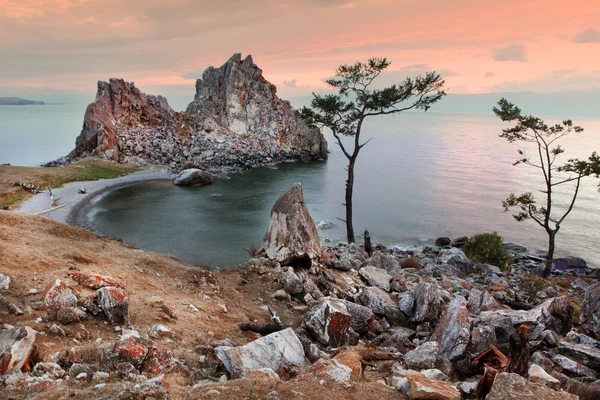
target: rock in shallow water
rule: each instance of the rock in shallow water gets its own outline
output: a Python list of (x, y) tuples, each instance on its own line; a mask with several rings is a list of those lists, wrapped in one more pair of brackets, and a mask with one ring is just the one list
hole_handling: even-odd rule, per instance
[(185, 169), (178, 174), (173, 180), (173, 184), (180, 186), (202, 186), (208, 184), (212, 182), (212, 176), (208, 172), (197, 169)]

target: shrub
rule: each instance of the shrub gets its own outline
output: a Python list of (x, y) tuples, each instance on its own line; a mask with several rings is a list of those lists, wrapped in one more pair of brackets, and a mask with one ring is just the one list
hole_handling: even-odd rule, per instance
[(502, 244), (502, 237), (495, 232), (493, 233), (484, 233), (475, 235), (466, 241), (463, 250), (467, 257), (478, 263), (494, 265), (506, 270), (511, 261), (507, 251)]
[(521, 292), (529, 301), (533, 301), (537, 299), (537, 294), (542, 291), (547, 287), (548, 283), (545, 279), (539, 276), (532, 274), (527, 274), (522, 280), (520, 286)]
[(421, 270), (422, 266), (422, 265), (419, 259), (415, 258), (416, 257), (409, 256), (401, 261), (399, 266), (403, 269), (405, 269), (412, 268), (416, 270)]

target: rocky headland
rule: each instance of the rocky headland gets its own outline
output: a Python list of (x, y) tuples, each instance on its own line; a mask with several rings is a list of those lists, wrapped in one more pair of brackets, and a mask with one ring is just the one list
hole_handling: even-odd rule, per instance
[(253, 61), (251, 55), (243, 59), (240, 54), (235, 54), (219, 68), (210, 67), (205, 70), (201, 79), (197, 80), (194, 101), (182, 112), (176, 112), (170, 107), (165, 97), (144, 94), (134, 84), (120, 79), (110, 79), (109, 83), (100, 80), (95, 101), (87, 107), (82, 131), (76, 141), (76, 146), (65, 161), (74, 160), (91, 155), (120, 162), (140, 165), (157, 164), (169, 166), (174, 170), (194, 168), (212, 172), (246, 169), (258, 165), (288, 160), (327, 159), (327, 141), (318, 129), (308, 126), (296, 114), (290, 103), (277, 97), (277, 88), (263, 77), (262, 71)]
[(304, 203), (301, 185), (296, 185), (274, 204), (262, 249), (247, 263), (217, 272), (183, 264), (173, 257), (142, 251), (109, 238), (99, 238), (91, 232), (38, 217), (0, 212), (0, 302), (3, 328), (0, 332), (0, 363), (4, 396), (15, 398), (99, 397), (129, 399), (207, 398), (222, 399), (354, 398), (369, 399), (596, 399), (600, 394), (600, 284), (593, 274), (571, 271), (544, 281), (533, 272), (544, 264), (518, 246), (507, 246), (515, 261), (508, 271), (470, 260), (460, 248), (462, 240), (439, 240), (437, 245), (417, 251), (375, 245), (371, 255), (360, 245), (321, 246), (315, 225)]
[(41, 101), (31, 100), (24, 99), (16, 97), (0, 97), (0, 105), (45, 105), (45, 102)]

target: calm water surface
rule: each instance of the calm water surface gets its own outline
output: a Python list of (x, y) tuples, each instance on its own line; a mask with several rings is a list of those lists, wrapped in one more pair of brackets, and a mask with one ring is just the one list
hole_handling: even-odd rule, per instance
[[(519, 193), (531, 189), (540, 199), (541, 178), (533, 168), (510, 165), (517, 157), (518, 144), (510, 144), (497, 136), (504, 125), (492, 115), (432, 113), (428, 112), (369, 121), (364, 132), (364, 139), (375, 137), (359, 156), (355, 189), (355, 231), (369, 230), (374, 240), (388, 244), (411, 245), (428, 243), (440, 236), (455, 236), (497, 231), (507, 240), (523, 244), (533, 250), (545, 248), (546, 238), (543, 231), (533, 222), (518, 223), (501, 208), (501, 200), (511, 192)], [(286, 163), (271, 167), (258, 168), (239, 174), (216, 178), (212, 185), (199, 188), (179, 188), (167, 182), (148, 182), (114, 190), (96, 199), (84, 212), (82, 219), (98, 233), (119, 237), (144, 249), (173, 254), (190, 263), (203, 262), (218, 266), (231, 265), (248, 259), (246, 249), (253, 243), (260, 243), (267, 229), (270, 209), (276, 199), (296, 182), (302, 182), (308, 208), (315, 221), (325, 220), (337, 222), (335, 228), (320, 231), (321, 237), (334, 243), (344, 239), (345, 229), (336, 217), (344, 217), (343, 198), (346, 159), (329, 137), (331, 153), (328, 162)], [(0, 106), (0, 162), (16, 165), (36, 165), (66, 154), (71, 150), (81, 127), (85, 106)], [(558, 238), (558, 253), (582, 256), (592, 265), (600, 266), (600, 195), (597, 191), (598, 180), (588, 179), (581, 192), (574, 210), (564, 223)], [(564, 145), (569, 156), (588, 156), (592, 150), (600, 150), (600, 119), (578, 118), (574, 122), (585, 127), (584, 134), (572, 135)], [(566, 207), (568, 198), (558, 194), (554, 207)], [(555, 122), (560, 119), (548, 117), (546, 122)]]

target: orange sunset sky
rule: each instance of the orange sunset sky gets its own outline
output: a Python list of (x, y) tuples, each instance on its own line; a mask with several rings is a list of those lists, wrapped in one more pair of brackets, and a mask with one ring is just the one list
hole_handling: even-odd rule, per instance
[(386, 56), (393, 62), (383, 84), (428, 70), (437, 70), (445, 78), (451, 93), (477, 93), (519, 91), (549, 92), (600, 89), (600, 0), (557, 1), (553, 0), (432, 0), (422, 1), (300, 0), (292, 1), (244, 0), (203, 1), (181, 0), (160, 1), (152, 0), (0, 0), (0, 96), (54, 92), (95, 93), (96, 80), (120, 77), (131, 81), (148, 93), (193, 95), (195, 80), (208, 65), (220, 65), (236, 52), (252, 55), (268, 80), (277, 85), (281, 96), (301, 96), (324, 87), (323, 79), (331, 75), (337, 65), (376, 56)]

